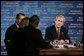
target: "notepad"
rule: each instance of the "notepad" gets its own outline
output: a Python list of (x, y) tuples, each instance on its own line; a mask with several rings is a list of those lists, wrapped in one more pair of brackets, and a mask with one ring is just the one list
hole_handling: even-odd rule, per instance
[(71, 47), (74, 48), (76, 47), (73, 45), (67, 45), (69, 48)]

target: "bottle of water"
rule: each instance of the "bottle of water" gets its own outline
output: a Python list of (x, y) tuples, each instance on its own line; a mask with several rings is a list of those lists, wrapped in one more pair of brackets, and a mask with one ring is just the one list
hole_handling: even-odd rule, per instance
[(78, 42), (77, 47), (81, 47), (81, 42)]
[(77, 46), (76, 43), (76, 41), (75, 40), (71, 40), (71, 44), (75, 46)]
[(77, 47), (77, 42), (75, 41), (74, 40), (73, 45)]

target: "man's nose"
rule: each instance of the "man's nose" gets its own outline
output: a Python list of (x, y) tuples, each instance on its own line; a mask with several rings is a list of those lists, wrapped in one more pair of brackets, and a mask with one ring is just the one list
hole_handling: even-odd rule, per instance
[(57, 23), (60, 24), (60, 22)]

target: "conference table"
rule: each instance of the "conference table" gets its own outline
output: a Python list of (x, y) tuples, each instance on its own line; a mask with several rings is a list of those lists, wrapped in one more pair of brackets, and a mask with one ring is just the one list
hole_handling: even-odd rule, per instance
[(40, 55), (83, 55), (83, 48), (75, 47), (77, 48), (57, 48), (45, 49), (40, 49)]

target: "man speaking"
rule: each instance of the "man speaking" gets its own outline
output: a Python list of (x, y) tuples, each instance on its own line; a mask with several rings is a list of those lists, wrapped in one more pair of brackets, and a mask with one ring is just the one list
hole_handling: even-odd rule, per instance
[(62, 15), (57, 15), (54, 22), (55, 22), (55, 25), (53, 25), (47, 28), (46, 31), (45, 38), (46, 42), (50, 42), (48, 43), (54, 42), (58, 42), (59, 44), (70, 43), (70, 39), (68, 35), (68, 30), (63, 26), (65, 22), (65, 17)]

